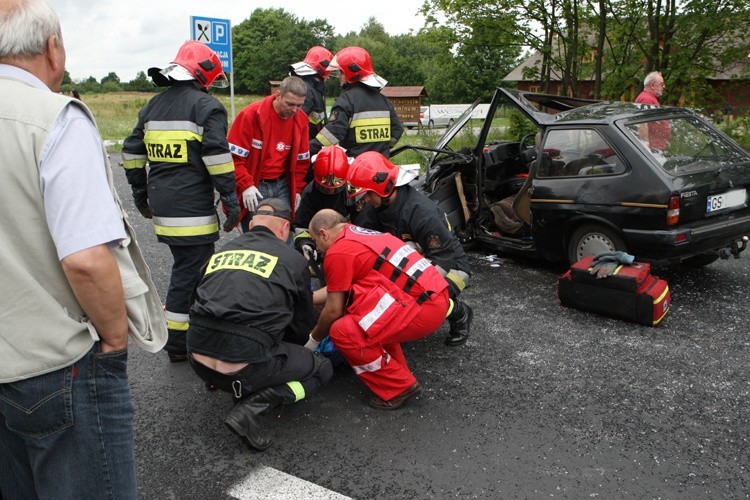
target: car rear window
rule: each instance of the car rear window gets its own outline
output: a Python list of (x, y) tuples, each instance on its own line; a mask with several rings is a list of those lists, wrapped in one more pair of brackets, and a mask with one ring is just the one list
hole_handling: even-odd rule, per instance
[(631, 136), (659, 165), (667, 173), (677, 176), (716, 170), (720, 168), (750, 161), (750, 156), (731, 142), (721, 133), (709, 124), (696, 117), (678, 117), (668, 119), (632, 122), (624, 126)]

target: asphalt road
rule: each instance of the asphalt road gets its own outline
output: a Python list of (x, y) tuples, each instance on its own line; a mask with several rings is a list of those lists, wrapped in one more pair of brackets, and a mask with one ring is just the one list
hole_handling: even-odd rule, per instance
[[(314, 398), (276, 411), (263, 420), (275, 436), (274, 445), (264, 453), (254, 453), (221, 424), (231, 406), (229, 394), (208, 391), (187, 365), (170, 365), (164, 353), (152, 355), (133, 347), (130, 360), (130, 380), (136, 408), (136, 447), (140, 497), (146, 498), (335, 498), (341, 495), (357, 498), (586, 498), (736, 498), (750, 496), (750, 416), (748, 412), (750, 344), (748, 299), (750, 284), (750, 252), (743, 259), (718, 262), (700, 271), (675, 265), (655, 265), (655, 273), (668, 280), (673, 295), (672, 309), (660, 326), (651, 328), (561, 307), (554, 291), (560, 267), (471, 252), (475, 280), (464, 296), (476, 311), (471, 339), (461, 348), (444, 347), (445, 326), (429, 338), (406, 345), (406, 355), (426, 390), (397, 412), (380, 412), (366, 406), (367, 390), (346, 367)], [(117, 186), (130, 213), (158, 288), (165, 292), (171, 260), (168, 248), (157, 243), (150, 225), (133, 208), (117, 155), (112, 156)]]

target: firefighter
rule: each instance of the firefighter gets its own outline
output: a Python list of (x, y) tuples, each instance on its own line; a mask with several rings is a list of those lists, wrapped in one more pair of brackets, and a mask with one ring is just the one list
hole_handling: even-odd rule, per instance
[(452, 347), (464, 344), (469, 335), (473, 312), (470, 306), (457, 298), (467, 285), (471, 273), (468, 258), (455, 234), (451, 230), (447, 217), (433, 201), (407, 183), (408, 177), (400, 176), (400, 169), (378, 152), (367, 152), (356, 158), (348, 170), (348, 196), (353, 197), (361, 196), (367, 204), (373, 207), (374, 223), (368, 222), (370, 228), (387, 232), (416, 246), (435, 266), (448, 283), (451, 300), (448, 317), (450, 328), (445, 344)]
[(309, 140), (313, 140), (326, 123), (325, 81), (331, 72), (329, 68), (333, 55), (329, 50), (321, 46), (316, 46), (309, 49), (303, 61), (293, 64), (290, 68), (290, 75), (300, 77), (307, 86), (307, 94), (301, 110), (308, 115), (309, 125)]
[(332, 377), (333, 370), (328, 359), (303, 347), (314, 322), (310, 276), (304, 259), (285, 243), (291, 228), (291, 212), (286, 201), (270, 198), (261, 201), (251, 221), (250, 230), (223, 246), (209, 261), (195, 293), (196, 299), (191, 310), (191, 322), (188, 334), (188, 348), (193, 369), (207, 383), (231, 393), (238, 403), (226, 418), (225, 423), (230, 430), (245, 440), (254, 448), (262, 451), (270, 446), (271, 440), (258, 421), (258, 416), (281, 404), (289, 404), (311, 396)]
[(368, 404), (374, 408), (384, 410), (395, 410), (421, 391), (421, 385), (408, 368), (400, 343), (425, 337), (437, 330), (443, 321), (449, 305), (448, 285), (435, 267), (412, 247), (392, 235), (366, 229), (347, 223), (343, 216), (329, 208), (316, 213), (311, 221), (309, 231), (319, 249), (325, 253), (324, 265), (328, 283), (327, 296), (320, 317), (305, 346), (313, 351), (327, 334), (364, 384), (374, 393)]
[(123, 163), (136, 207), (144, 217), (152, 219), (158, 241), (168, 244), (174, 259), (165, 306), (169, 336), (165, 349), (171, 362), (186, 361), (185, 334), (189, 325), (190, 295), (200, 269), (214, 252), (214, 242), (219, 239), (219, 221), (216, 211), (214, 189), (218, 191), (226, 216), (224, 229), (228, 231), (238, 223), (240, 210), (235, 191), (234, 167), (227, 140), (227, 112), (221, 103), (207, 92), (208, 87), (226, 85), (226, 79), (218, 56), (204, 44), (194, 41), (183, 43), (171, 64), (164, 69), (150, 68), (147, 72), (156, 85), (170, 88), (156, 96), (140, 111), (137, 125), (123, 144)]
[(311, 154), (316, 155), (322, 147), (329, 145), (339, 145), (345, 149), (349, 157), (355, 157), (366, 151), (377, 151), (389, 157), (390, 148), (397, 143), (403, 133), (403, 127), (390, 100), (379, 92), (388, 83), (374, 72), (371, 58), (368, 52), (360, 47), (353, 46), (339, 50), (328, 67), (339, 72), (339, 79), (345, 91), (336, 99), (330, 114), (328, 123), (311, 142)]
[(359, 225), (363, 225), (369, 211), (363, 203), (358, 204), (347, 198), (345, 191), (346, 177), (349, 166), (349, 159), (343, 149), (337, 146), (326, 146), (318, 153), (314, 168), (314, 181), (308, 184), (302, 192), (301, 201), (295, 216), (295, 248), (309, 258), (311, 253), (315, 248), (307, 228), (313, 216), (321, 209), (328, 208), (335, 210), (348, 220)]

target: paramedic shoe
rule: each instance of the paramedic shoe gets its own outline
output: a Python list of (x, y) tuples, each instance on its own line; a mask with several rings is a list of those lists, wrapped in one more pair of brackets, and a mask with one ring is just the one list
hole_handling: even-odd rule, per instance
[(456, 308), (448, 318), (450, 326), (449, 334), (445, 341), (446, 345), (451, 347), (458, 346), (466, 342), (469, 336), (471, 324), (473, 316), (473, 311), (471, 307), (460, 301), (456, 301)]
[(369, 405), (375, 409), (384, 410), (394, 410), (400, 407), (411, 397), (419, 394), (422, 389), (421, 383), (417, 380), (414, 384), (405, 391), (391, 399), (387, 401), (382, 400), (379, 396), (373, 395), (369, 401)]
[(225, 419), (224, 423), (229, 430), (247, 442), (253, 448), (259, 451), (263, 451), (270, 447), (272, 442), (271, 439), (261, 426), (257, 417), (269, 408), (268, 403), (254, 402), (248, 397), (234, 407)]

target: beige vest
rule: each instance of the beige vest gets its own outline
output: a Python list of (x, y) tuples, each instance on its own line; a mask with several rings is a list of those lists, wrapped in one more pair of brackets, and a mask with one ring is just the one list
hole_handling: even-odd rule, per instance
[[(99, 335), (76, 300), (62, 269), (47, 225), (39, 180), (39, 157), (48, 134), (64, 107), (71, 102), (79, 105), (95, 122), (89, 110), (80, 102), (61, 95), (38, 89), (16, 79), (0, 77), (0, 383), (7, 383), (51, 372), (71, 364), (87, 353)], [(112, 250), (120, 269), (126, 301), (131, 338), (148, 351), (155, 352), (163, 347), (167, 338), (166, 322), (159, 297), (114, 187), (106, 150), (102, 149), (110, 188), (129, 237)]]

